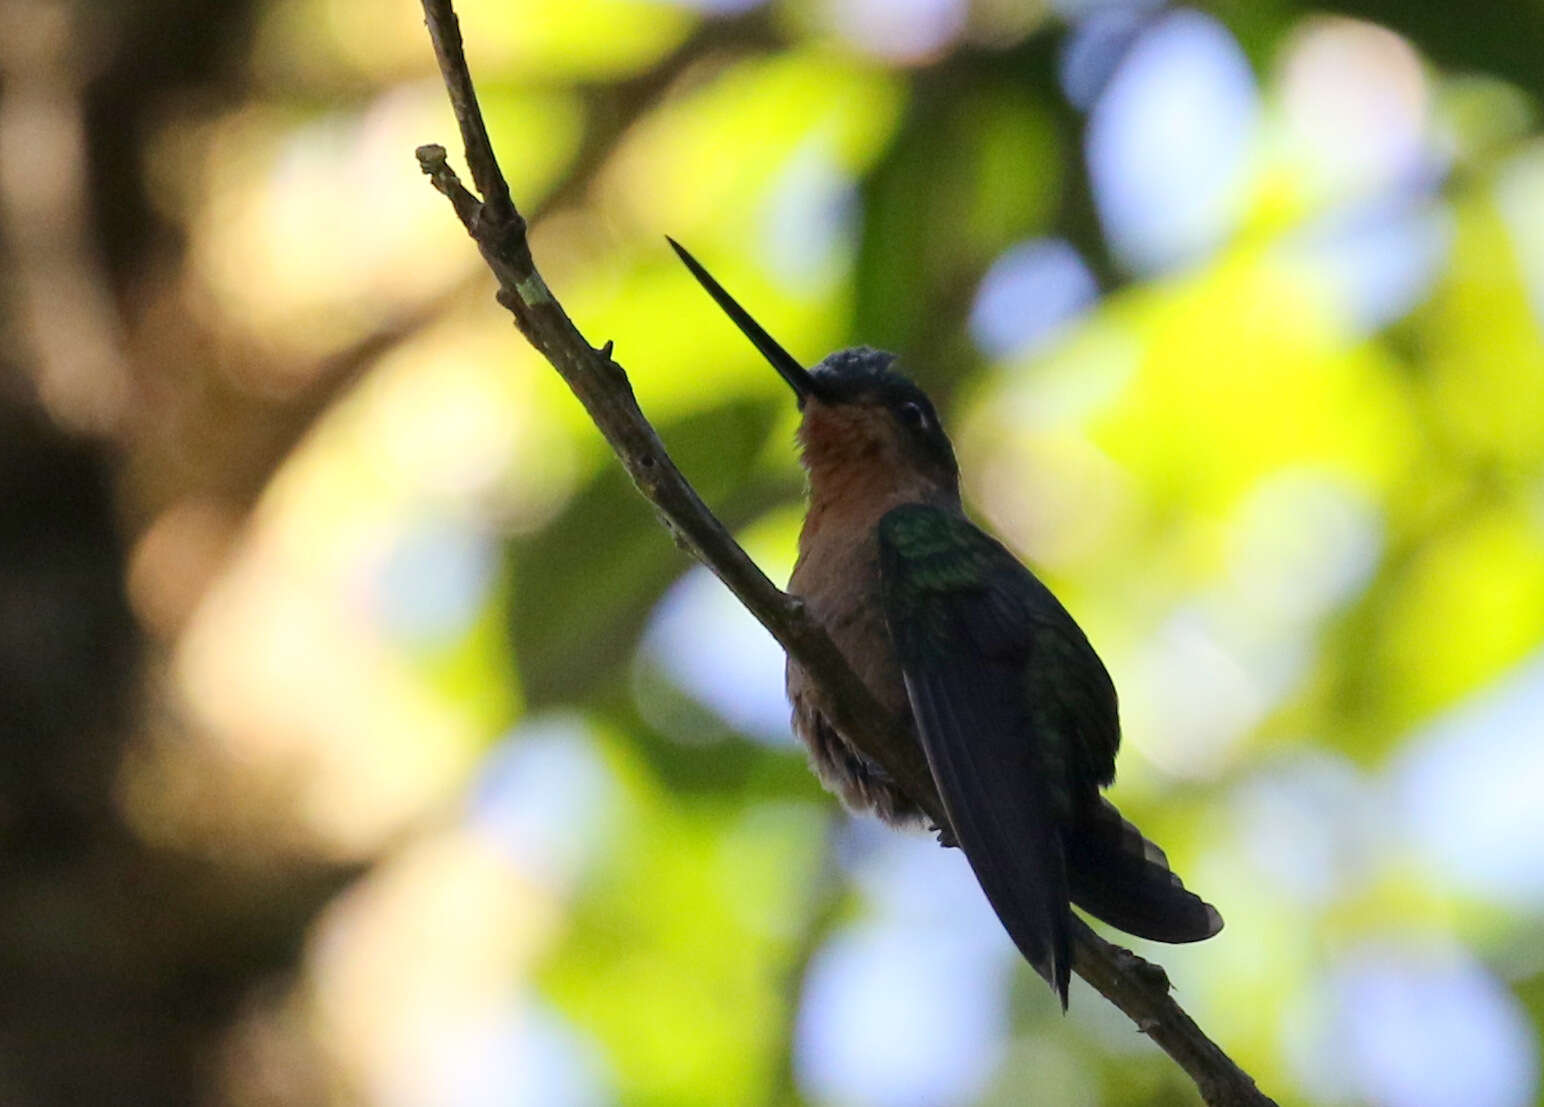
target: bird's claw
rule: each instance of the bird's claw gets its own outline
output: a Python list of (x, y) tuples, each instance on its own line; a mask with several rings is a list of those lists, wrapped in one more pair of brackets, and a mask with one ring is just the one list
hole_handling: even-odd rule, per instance
[(936, 833), (938, 843), (945, 848), (958, 848), (959, 844), (957, 839), (951, 829), (930, 823), (929, 830)]

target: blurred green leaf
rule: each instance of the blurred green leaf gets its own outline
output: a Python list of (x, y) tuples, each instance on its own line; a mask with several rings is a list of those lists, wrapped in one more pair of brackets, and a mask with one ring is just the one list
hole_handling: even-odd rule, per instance
[[(514, 582), (510, 622), (521, 679), (529, 702), (535, 706), (583, 698), (628, 658), (647, 615), (668, 584), (692, 562), (675, 545), (619, 465), (609, 460), (546, 529), (512, 544), (511, 566)], [(739, 401), (658, 426), (667, 448), (709, 504), (731, 526), (761, 511), (781, 490), (750, 479), (775, 415), (770, 404)]]
[(863, 187), (865, 211), (853, 332), (855, 340), (924, 357), (935, 377), (926, 381), (932, 388), (961, 374), (966, 354), (956, 329), (939, 328), (940, 319), (962, 319), (976, 281), (995, 255), (1022, 237), (1047, 231), (1060, 197), (1066, 153), (1053, 126), (1049, 110), (1019, 81), (989, 78), (968, 83), (940, 80), (921, 85), (899, 136)]

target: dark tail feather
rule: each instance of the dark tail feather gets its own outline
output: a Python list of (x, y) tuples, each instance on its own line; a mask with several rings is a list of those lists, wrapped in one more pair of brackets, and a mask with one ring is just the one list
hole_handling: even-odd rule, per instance
[(1112, 926), (1139, 937), (1171, 943), (1188, 943), (1212, 937), (1222, 928), (1223, 921), (1216, 909), (1185, 889), (1178, 876), (1171, 871), (1163, 851), (1149, 841), (1107, 801), (1102, 798), (1085, 809), (1077, 824), (1063, 834), (1070, 897), (1077, 906)]

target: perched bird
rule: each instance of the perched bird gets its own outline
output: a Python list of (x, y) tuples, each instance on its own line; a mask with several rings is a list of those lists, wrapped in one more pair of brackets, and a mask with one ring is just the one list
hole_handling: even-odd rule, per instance
[[(798, 434), (809, 482), (809, 505), (788, 590), (801, 598), (872, 692), (920, 741), (951, 826), (939, 829), (942, 842), (961, 847), (989, 901), (1016, 945), (1066, 1007), (1071, 961), (1071, 903), (1133, 935), (1166, 942), (1191, 942), (1211, 937), (1223, 926), (1219, 912), (1186, 889), (1158, 850), (1099, 793), (1113, 781), (1119, 733), (1116, 693), (1107, 671), (1078, 625), (1051, 592), (1001, 544), (974, 525), (963, 512), (955, 454), (928, 396), (896, 370), (894, 355), (865, 347), (838, 351), (806, 371), (679, 244), (669, 241), (689, 270), (792, 388), (803, 416)], [(822, 782), (855, 809), (868, 809), (896, 825), (923, 821), (921, 807), (831, 724), (819, 686), (790, 658), (786, 681), (796, 729)]]

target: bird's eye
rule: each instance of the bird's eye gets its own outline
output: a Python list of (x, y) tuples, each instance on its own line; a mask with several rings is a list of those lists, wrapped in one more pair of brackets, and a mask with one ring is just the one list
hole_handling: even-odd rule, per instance
[(912, 402), (906, 402), (899, 407), (898, 412), (901, 419), (910, 426), (923, 430), (927, 425), (927, 417), (925, 412), (919, 404)]

